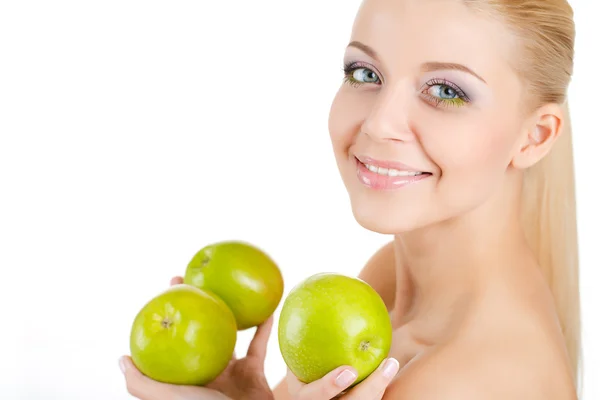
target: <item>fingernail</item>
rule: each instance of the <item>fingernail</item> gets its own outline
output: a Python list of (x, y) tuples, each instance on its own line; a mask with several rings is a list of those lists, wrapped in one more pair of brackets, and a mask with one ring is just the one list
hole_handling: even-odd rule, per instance
[(336, 379), (336, 385), (339, 387), (344, 388), (351, 384), (356, 378), (357, 376), (355, 373), (350, 370), (344, 370), (344, 371), (340, 373)]
[(390, 378), (394, 377), (396, 373), (397, 373), (399, 368), (399, 364), (397, 360), (393, 358), (389, 358), (385, 363), (383, 369), (383, 374), (386, 378)]
[(119, 360), (119, 366), (123, 374), (126, 370), (126, 366), (123, 358), (122, 356)]

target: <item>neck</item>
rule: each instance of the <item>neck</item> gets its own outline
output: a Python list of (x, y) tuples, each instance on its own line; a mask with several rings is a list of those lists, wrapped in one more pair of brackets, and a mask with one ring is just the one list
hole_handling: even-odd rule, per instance
[[(429, 227), (395, 236), (396, 247), (399, 254), (398, 277), (399, 281), (397, 287), (406, 292), (406, 282), (410, 282), (411, 302), (404, 305), (405, 323), (422, 326), (424, 321), (426, 331), (437, 332), (447, 331), (448, 325), (460, 318), (459, 314), (464, 313), (489, 284), (505, 276), (515, 264), (515, 257), (520, 257), (526, 250), (524, 234), (521, 227), (519, 213), (520, 190), (503, 187), (498, 196), (493, 197), (484, 205), (460, 217)], [(505, 185), (514, 188), (520, 185)]]

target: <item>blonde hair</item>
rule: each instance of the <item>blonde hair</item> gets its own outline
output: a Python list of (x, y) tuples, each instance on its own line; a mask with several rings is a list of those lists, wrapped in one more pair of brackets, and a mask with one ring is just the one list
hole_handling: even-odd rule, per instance
[(554, 297), (558, 318), (563, 332), (573, 377), (577, 384), (579, 376), (581, 340), (579, 278), (574, 169), (571, 125), (567, 97), (567, 92), (573, 69), (575, 29), (572, 9), (567, 0), (462, 0), (470, 7), (483, 12), (505, 24), (516, 36), (522, 47), (516, 50), (515, 68), (526, 85), (528, 112), (546, 103), (562, 104), (564, 115), (562, 132), (549, 154), (525, 173), (522, 202), (522, 225)]

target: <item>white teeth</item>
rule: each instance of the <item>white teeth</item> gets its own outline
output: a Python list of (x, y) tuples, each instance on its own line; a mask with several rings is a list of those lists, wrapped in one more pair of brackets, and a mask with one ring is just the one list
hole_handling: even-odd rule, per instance
[(411, 171), (403, 171), (392, 169), (378, 167), (368, 164), (364, 164), (368, 170), (369, 170), (380, 175), (395, 177), (396, 176), (414, 176), (421, 175), (423, 172)]

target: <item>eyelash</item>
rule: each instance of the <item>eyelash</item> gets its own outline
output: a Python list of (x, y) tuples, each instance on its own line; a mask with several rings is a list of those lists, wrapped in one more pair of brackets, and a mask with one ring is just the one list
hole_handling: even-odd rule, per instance
[[(471, 101), (463, 90), (455, 84), (444, 79), (434, 78), (425, 83), (426, 88), (421, 91), (430, 101), (434, 103), (436, 107), (442, 106), (447, 107), (452, 107), (454, 106), (459, 107)], [(376, 75), (378, 74), (368, 66), (357, 62), (350, 62), (343, 65), (344, 78), (344, 82), (354, 87), (358, 87), (366, 83), (355, 80), (352, 75), (356, 69), (364, 68), (372, 72)], [(454, 99), (443, 99), (429, 94), (428, 90), (435, 86), (448, 87), (455, 91), (458, 97)], [(381, 80), (378, 76), (378, 80), (381, 81)]]

